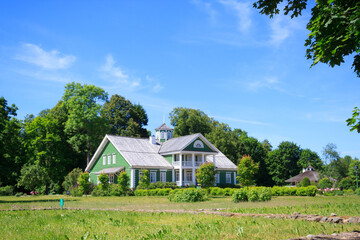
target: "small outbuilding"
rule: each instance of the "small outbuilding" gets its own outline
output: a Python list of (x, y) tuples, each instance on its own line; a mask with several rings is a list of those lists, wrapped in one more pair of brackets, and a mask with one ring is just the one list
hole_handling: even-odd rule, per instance
[(290, 184), (295, 185), (302, 181), (305, 177), (308, 177), (311, 182), (318, 182), (319, 180), (319, 174), (317, 171), (316, 172), (312, 166), (308, 166), (308, 167), (304, 169), (302, 173), (295, 176), (291, 178), (286, 180), (285, 182), (288, 183), (292, 183)]

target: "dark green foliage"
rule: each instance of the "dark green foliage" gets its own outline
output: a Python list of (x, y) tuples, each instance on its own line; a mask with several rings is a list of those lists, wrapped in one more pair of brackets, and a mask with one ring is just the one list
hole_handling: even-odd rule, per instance
[(145, 111), (141, 105), (133, 104), (128, 100), (121, 96), (114, 94), (110, 99), (110, 101), (105, 103), (102, 108), (101, 116), (107, 120), (110, 126), (110, 133), (116, 135), (122, 136), (139, 137), (148, 137), (148, 131), (144, 128), (148, 123), (148, 119), (147, 115)]
[(225, 193), (224, 189), (217, 187), (213, 187), (211, 188), (210, 189), (210, 195), (215, 196), (224, 196), (225, 194)]
[(350, 189), (355, 190), (356, 184), (353, 179), (352, 179), (348, 177), (344, 178), (343, 178), (338, 185), (340, 186), (338, 187), (342, 187), (345, 191), (346, 190)]
[[(304, 42), (307, 48), (306, 53), (307, 58), (313, 61), (312, 67), (319, 62), (325, 63), (333, 67), (344, 62), (344, 57), (351, 55), (354, 57), (353, 66), (354, 71), (360, 78), (360, 57), (359, 53), (360, 39), (360, 26), (359, 22), (360, 10), (360, 1), (341, 1), (317, 0), (311, 12), (312, 17), (306, 27), (310, 32), (308, 39)], [(271, 17), (275, 14), (280, 14), (279, 6), (283, 0), (259, 0), (253, 4), (255, 8), (259, 9), (261, 14), (265, 14)], [(291, 13), (291, 17), (297, 17), (306, 8), (307, 0), (288, 0), (284, 7), (284, 15)]]
[[(351, 126), (350, 131), (354, 131), (355, 129), (359, 134), (360, 132), (360, 109), (357, 107), (355, 107), (353, 111), (352, 117), (346, 120), (347, 124), (347, 126)], [(360, 67), (360, 58), (358, 55), (358, 64)]]
[(73, 186), (70, 188), (70, 195), (75, 197), (79, 197), (83, 196), (84, 193), (82, 189), (79, 189), (81, 188), (77, 185)]
[(14, 191), (14, 187), (12, 186), (7, 185), (9, 186), (0, 187), (0, 196), (9, 196), (13, 195)]
[(109, 95), (102, 89), (93, 85), (89, 85), (72, 82), (66, 85), (64, 94), (62, 99), (68, 112), (68, 118), (65, 124), (65, 132), (69, 137), (68, 141), (76, 152), (86, 154), (86, 164), (88, 165), (91, 156), (98, 146), (108, 129), (108, 125), (105, 119), (99, 117), (101, 110), (101, 103), (107, 101)]
[(310, 181), (311, 180), (307, 177), (303, 178), (302, 180), (298, 185), (298, 187), (306, 187), (310, 185), (311, 185)]
[(317, 191), (317, 190), (316, 186), (310, 186), (306, 187), (298, 187), (296, 191), (296, 196), (315, 196)]
[(278, 148), (269, 153), (267, 160), (268, 170), (275, 184), (280, 185), (284, 185), (286, 180), (293, 176), (297, 175), (301, 169), (298, 165), (298, 160), (299, 162), (301, 152), (300, 147), (295, 144), (291, 142), (286, 141), (279, 144)]
[(311, 151), (310, 149), (301, 149), (300, 160), (299, 158), (298, 165), (299, 167), (304, 169), (310, 165), (317, 171), (321, 171), (323, 168), (323, 163), (322, 161), (316, 152)]
[(244, 188), (237, 190), (233, 192), (232, 198), (233, 202), (239, 202), (248, 201), (248, 197), (247, 190)]
[(253, 187), (251, 188), (244, 188), (237, 190), (235, 190), (232, 196), (232, 200), (235, 202), (248, 201), (254, 202), (255, 201), (267, 201), (271, 200), (272, 192), (270, 188), (264, 187)]
[[(83, 174), (82, 172), (78, 178), (78, 180), (79, 190), (84, 194), (88, 194), (90, 191), (91, 182), (89, 180), (89, 174), (88, 172), (84, 172)], [(99, 178), (100, 180), (100, 177)]]
[(35, 190), (35, 188), (40, 188), (45, 185), (49, 178), (45, 170), (38, 164), (27, 165), (29, 164), (26, 165), (25, 164), (21, 170), (21, 175), (18, 182), (18, 186), (24, 187), (27, 190), (32, 191), (30, 190)]
[(77, 184), (78, 179), (82, 171), (80, 168), (76, 168), (74, 169), (66, 175), (64, 179), (65, 179), (62, 185), (65, 190), (65, 191), (69, 191), (71, 187), (72, 187)]
[(201, 187), (205, 188), (209, 187), (214, 186), (215, 180), (215, 176), (216, 172), (215, 167), (213, 163), (203, 163), (196, 172), (196, 178)]
[(191, 134), (200, 133), (204, 135), (211, 132), (212, 123), (212, 119), (205, 114), (205, 113), (200, 110), (193, 109), (189, 108), (178, 107), (173, 109), (169, 116), (170, 118), (171, 125), (175, 127), (174, 130), (174, 137), (184, 136)]
[(20, 121), (15, 118), (16, 112), (18, 108), (13, 104), (10, 106), (7, 105), (7, 101), (2, 97), (0, 97), (0, 160), (0, 185), (15, 185), (17, 179), (20, 175), (20, 171), (24, 163), (26, 158), (24, 156), (25, 152), (23, 146), (22, 133), (21, 129), (22, 125)]
[(168, 197), (170, 201), (175, 202), (195, 202), (202, 201), (206, 200), (206, 195), (204, 190), (200, 189), (188, 188), (189, 189), (185, 189), (177, 190), (179, 191), (174, 190), (170, 193)]
[(319, 185), (318, 183), (320, 189), (331, 188), (333, 187), (333, 182), (330, 181), (329, 178), (323, 178), (319, 181)]

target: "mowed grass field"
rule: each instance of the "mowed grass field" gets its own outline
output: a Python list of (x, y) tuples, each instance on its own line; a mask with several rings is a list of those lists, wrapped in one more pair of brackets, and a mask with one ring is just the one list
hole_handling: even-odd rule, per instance
[[(208, 201), (197, 203), (172, 203), (165, 197), (96, 197), (40, 196), (18, 197), (0, 197), (0, 221), (0, 239), (138, 239), (284, 239), (316, 234), (360, 230), (360, 224), (338, 224), (311, 222), (299, 220), (244, 217), (239, 218), (214, 215), (179, 213), (157, 213), (135, 212), (139, 210), (181, 210), (220, 209), (224, 211), (251, 213), (291, 214), (297, 212), (304, 214), (316, 214), (328, 216), (332, 213), (342, 216), (360, 216), (360, 199), (357, 195), (328, 197), (321, 196), (311, 197), (275, 197), (269, 202), (257, 202), (233, 203), (230, 197), (212, 198)], [(37, 208), (60, 208), (60, 198), (64, 199), (64, 210), (29, 210)], [(22, 211), (8, 211), (11, 209), (29, 209)], [(81, 210), (74, 210), (74, 208), (81, 208)]]

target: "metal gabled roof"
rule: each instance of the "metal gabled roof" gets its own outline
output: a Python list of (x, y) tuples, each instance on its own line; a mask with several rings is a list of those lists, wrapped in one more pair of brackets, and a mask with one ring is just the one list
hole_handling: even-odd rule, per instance
[(162, 125), (155, 129), (156, 131), (161, 130), (174, 130), (172, 128), (168, 126), (164, 123)]

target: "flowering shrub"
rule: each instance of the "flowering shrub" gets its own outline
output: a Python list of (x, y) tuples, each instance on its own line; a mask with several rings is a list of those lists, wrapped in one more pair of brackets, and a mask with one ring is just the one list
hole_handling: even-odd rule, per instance
[(325, 195), (323, 196), (328, 196), (343, 195), (343, 192), (338, 189), (340, 188), (327, 188), (323, 189), (318, 189), (318, 193)]
[(33, 195), (39, 195), (39, 191), (31, 191), (30, 194)]

